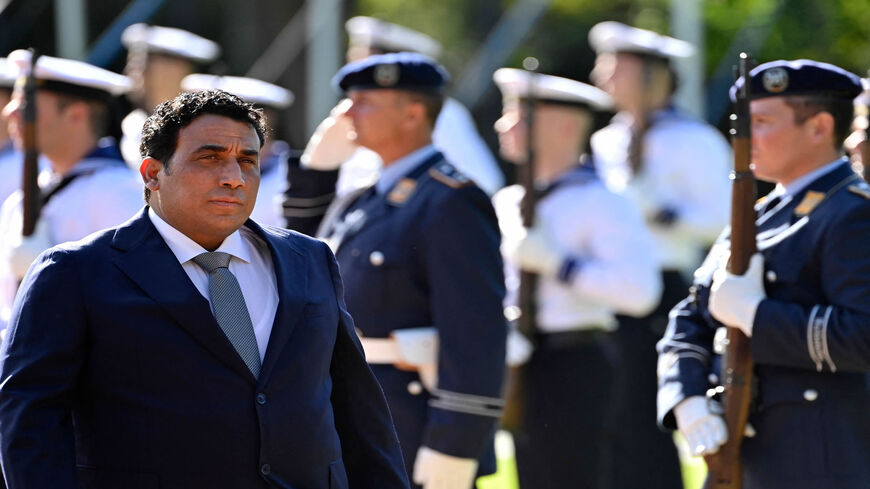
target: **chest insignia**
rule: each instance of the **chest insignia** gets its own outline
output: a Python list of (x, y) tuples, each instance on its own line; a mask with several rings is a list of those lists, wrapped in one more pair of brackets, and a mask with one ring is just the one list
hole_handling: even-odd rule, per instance
[(795, 209), (795, 214), (800, 217), (806, 216), (808, 214), (820, 203), (824, 200), (826, 194), (821, 192), (809, 191)]
[(416, 180), (409, 178), (403, 178), (396, 184), (390, 192), (387, 197), (388, 202), (395, 205), (402, 205), (408, 200), (415, 190), (417, 185)]

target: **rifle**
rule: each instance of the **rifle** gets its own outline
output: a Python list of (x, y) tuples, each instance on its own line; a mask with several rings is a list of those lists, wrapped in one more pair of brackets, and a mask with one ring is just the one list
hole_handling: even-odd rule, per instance
[[(527, 133), (525, 164), (520, 166), (518, 180), (524, 190), (524, 196), (521, 203), (520, 210), (523, 225), (527, 230), (534, 225), (535, 209), (537, 202), (534, 181), (534, 130), (535, 98), (534, 94), (535, 80), (535, 73), (538, 67), (538, 60), (533, 57), (524, 58), (523, 67), (529, 72), (528, 85), (528, 94), (522, 103)], [(535, 295), (537, 275), (520, 269), (520, 281), (518, 291), (518, 315), (511, 313), (516, 318), (518, 331), (530, 341), (534, 342), (535, 323)], [(524, 388), (521, 371), (516, 367), (508, 370), (505, 395), (506, 403), (501, 420), (502, 426), (508, 429), (520, 428), (524, 408), (522, 401)]]
[(31, 57), (30, 68), (25, 80), (24, 89), (24, 104), (22, 117), (23, 125), (22, 134), (24, 155), (22, 185), (23, 199), (22, 203), (23, 211), (23, 217), (22, 236), (29, 236), (34, 233), (36, 224), (39, 217), (41, 204), (40, 199), (40, 192), (37, 181), (38, 173), (38, 151), (36, 141), (36, 101), (37, 83), (35, 75), (35, 68), (40, 54), (31, 47)]
[[(725, 351), (722, 361), (721, 386), (714, 391), (722, 393), (725, 422), (728, 428), (728, 440), (715, 454), (704, 456), (709, 471), (703, 489), (740, 489), (742, 485), (742, 470), (740, 460), (740, 448), (748, 418), (752, 394), (753, 364), (749, 340), (738, 328), (728, 327)], [(731, 115), (732, 127), (730, 131), (734, 156), (734, 170), (732, 174), (731, 243), (731, 253), (728, 268), (730, 273), (741, 275), (746, 272), (750, 258), (756, 250), (755, 181), (750, 168), (750, 116), (749, 112), (750, 84), (749, 72), (751, 62), (747, 53), (740, 53), (739, 75), (744, 82), (736, 97), (735, 112)]]
[[(538, 67), (538, 60), (532, 57), (523, 60), (523, 67), (529, 72), (528, 83), (528, 95), (525, 99), (523, 105), (526, 123), (526, 163), (520, 167), (519, 181), (524, 190), (524, 197), (521, 204), (521, 216), (523, 225), (527, 230), (534, 226), (537, 197), (535, 187), (534, 163), (535, 157), (534, 145), (535, 83), (535, 74)], [(531, 340), (534, 332), (535, 306), (535, 293), (537, 277), (533, 272), (521, 271), (518, 298), (518, 303), (521, 313), (518, 319), (518, 330)]]

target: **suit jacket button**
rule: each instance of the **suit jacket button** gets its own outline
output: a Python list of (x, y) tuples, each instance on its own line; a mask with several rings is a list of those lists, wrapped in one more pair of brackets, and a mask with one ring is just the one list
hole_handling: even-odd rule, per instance
[(256, 396), (256, 400), (257, 404), (263, 405), (267, 403), (267, 399), (264, 393), (258, 393)]
[(260, 471), (262, 475), (269, 475), (271, 472), (271, 466), (268, 464), (262, 464), (260, 468)]
[(374, 266), (381, 266), (384, 262), (384, 258), (385, 258), (383, 253), (379, 251), (373, 251), (369, 256), (370, 263)]
[(811, 402), (815, 401), (818, 397), (818, 393), (816, 390), (812, 389), (808, 389), (804, 391), (803, 395), (804, 399), (810, 402)]
[(411, 381), (407, 386), (407, 390), (410, 394), (414, 395), (418, 395), (422, 393), (423, 389), (422, 384), (418, 381)]

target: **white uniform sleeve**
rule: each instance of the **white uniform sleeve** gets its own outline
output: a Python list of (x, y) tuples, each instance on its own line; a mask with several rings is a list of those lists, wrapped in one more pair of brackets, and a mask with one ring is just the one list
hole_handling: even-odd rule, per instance
[(582, 214), (573, 216), (574, 220), (583, 219), (588, 221), (584, 227), (589, 233), (586, 240), (588, 248), (579, 254), (580, 267), (571, 285), (573, 290), (585, 301), (595, 301), (613, 308), (616, 312), (640, 316), (654, 309), (660, 298), (662, 287), (660, 268), (655, 256), (653, 242), (638, 211), (624, 198), (598, 187), (584, 195)]
[(437, 120), (433, 133), (433, 144), (444, 153), (446, 159), (464, 174), (474, 181), (477, 185), (489, 195), (493, 195), (496, 191), (504, 185), (504, 177), (495, 159), (478, 133), (476, 126), (468, 110), (456, 100), (448, 98)]

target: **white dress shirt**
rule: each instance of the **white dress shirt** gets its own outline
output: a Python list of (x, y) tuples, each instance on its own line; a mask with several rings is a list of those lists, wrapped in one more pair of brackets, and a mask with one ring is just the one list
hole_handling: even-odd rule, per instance
[[(241, 289), (250, 316), (257, 342), (261, 363), (264, 359), (278, 306), (277, 280), (268, 245), (250, 229), (243, 227), (227, 237), (215, 251), (224, 252), (232, 255), (229, 269), (235, 276)], [(163, 238), (200, 294), (211, 303), (208, 285), (208, 274), (194, 262), (193, 258), (207, 251), (201, 246), (160, 218), (153, 209), (149, 208), (148, 215), (158, 232)]]
[[(591, 146), (599, 173), (609, 189), (630, 199), (641, 211), (654, 238), (657, 253), (663, 269), (680, 271), (688, 278), (700, 262), (707, 247), (713, 243), (721, 230), (728, 222), (730, 211), (730, 186), (731, 150), (724, 137), (713, 126), (671, 110), (666, 110), (653, 115), (653, 123), (643, 138), (641, 172), (632, 176), (629, 160), (629, 148), (632, 130), (630, 115), (618, 113), (610, 125), (595, 133), (591, 140)], [(676, 220), (667, 226), (657, 223), (651, 218), (665, 207), (676, 212)]]
[[(638, 212), (626, 199), (607, 190), (599, 180), (581, 184), (567, 184), (553, 191), (537, 203), (535, 225), (543, 230), (564, 253), (579, 260), (579, 269), (570, 284), (562, 282), (555, 277), (539, 276), (536, 294), (537, 328), (542, 332), (557, 332), (590, 328), (612, 330), (616, 328), (615, 313), (641, 315), (650, 311), (658, 302), (662, 287), (658, 263), (652, 249), (652, 240)], [(513, 185), (503, 189), (494, 196), (493, 201), (502, 234), (502, 249), (512, 249), (524, 234), (519, 206), (525, 191), (520, 185)], [(505, 271), (507, 286), (506, 306), (516, 303), (519, 276), (516, 265), (505, 259)]]

